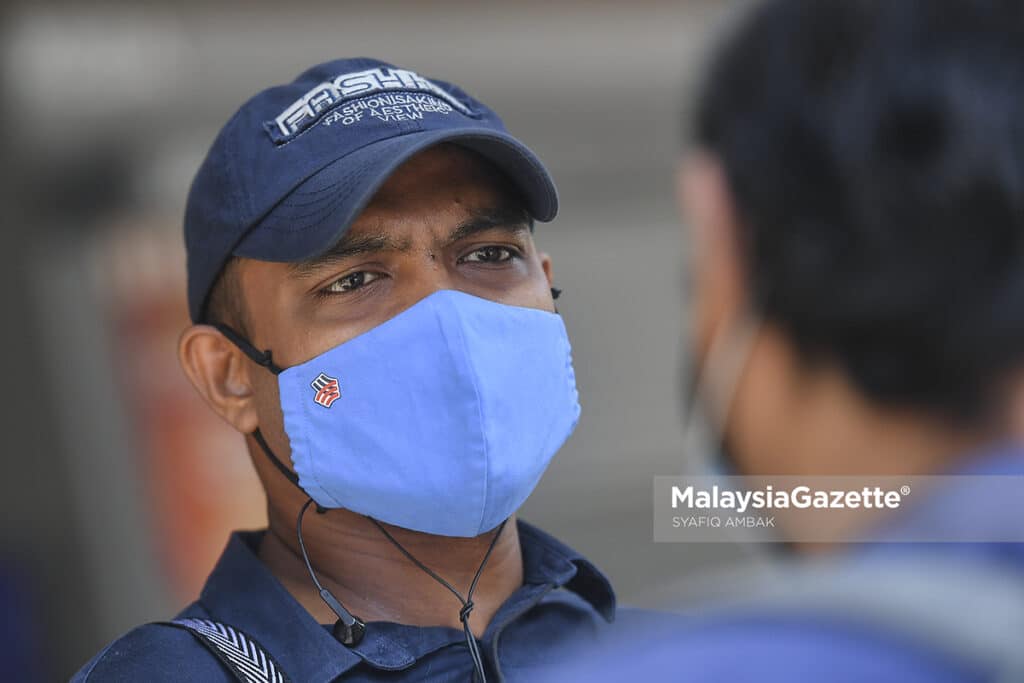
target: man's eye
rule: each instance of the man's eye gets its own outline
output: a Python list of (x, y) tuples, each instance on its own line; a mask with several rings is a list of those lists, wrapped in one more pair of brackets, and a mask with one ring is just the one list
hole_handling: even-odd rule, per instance
[(491, 263), (498, 263), (511, 260), (514, 256), (513, 251), (509, 248), (497, 246), (487, 246), (472, 251), (461, 259), (462, 262)]
[(352, 291), (360, 288), (379, 278), (379, 275), (368, 271), (359, 271), (347, 275), (335, 281), (326, 288), (323, 292), (331, 294), (342, 293)]

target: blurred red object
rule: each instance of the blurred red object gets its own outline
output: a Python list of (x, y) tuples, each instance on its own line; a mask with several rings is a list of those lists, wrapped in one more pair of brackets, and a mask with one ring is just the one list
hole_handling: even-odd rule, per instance
[(190, 324), (186, 303), (184, 251), (178, 232), (171, 230), (136, 230), (114, 230), (103, 260), (111, 267), (102, 275), (109, 285), (107, 320), (111, 324), (116, 366), (121, 372), (117, 380), (123, 392), (136, 439), (141, 474), (160, 564), (165, 570), (171, 597), (183, 603), (194, 599), (223, 548), (231, 529), (264, 527), (266, 518), (264, 496), (240, 435), (214, 414), (196, 393), (178, 364), (176, 345), (181, 331)]

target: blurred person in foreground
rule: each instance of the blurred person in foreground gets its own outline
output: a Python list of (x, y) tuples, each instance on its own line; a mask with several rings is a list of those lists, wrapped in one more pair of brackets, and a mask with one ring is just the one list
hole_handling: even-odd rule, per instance
[[(970, 475), (978, 481), (1020, 482), (1024, 471), (1020, 399), (1024, 349), (1024, 4), (1014, 0), (774, 0), (755, 7), (717, 52), (700, 93), (693, 132), (694, 148), (683, 164), (679, 186), (692, 249), (690, 326), (701, 403), (720, 436), (722, 459), (731, 473), (747, 475)], [(594, 654), (583, 667), (566, 669), (551, 680), (808, 681), (1024, 681), (1024, 496), (987, 499), (983, 483), (971, 495), (947, 497), (941, 490), (923, 506), (887, 513), (875, 539), (826, 546), (791, 543), (788, 563), (762, 586), (738, 580), (717, 591), (723, 603), (699, 606), (684, 629), (632, 639), (612, 655)], [(917, 537), (933, 539), (927, 543), (882, 541)], [(966, 542), (942, 543), (946, 532)]]
[(555, 309), (551, 259), (533, 243), (534, 220), (550, 221), (557, 211), (556, 189), (538, 158), (505, 130), (496, 114), (455, 86), (373, 60), (349, 58), (315, 66), (290, 83), (261, 92), (240, 108), (221, 131), (193, 182), (185, 218), (191, 326), (180, 337), (179, 356), (186, 374), (212, 409), (243, 435), (267, 496), (268, 530), (234, 533), (199, 598), (173, 621), (143, 625), (111, 644), (81, 670), (76, 681), (436, 681), (531, 680), (536, 670), (561, 659), (571, 639), (597, 637), (615, 616), (615, 597), (607, 580), (587, 559), (514, 516), (577, 423), (579, 408), (566, 330)]

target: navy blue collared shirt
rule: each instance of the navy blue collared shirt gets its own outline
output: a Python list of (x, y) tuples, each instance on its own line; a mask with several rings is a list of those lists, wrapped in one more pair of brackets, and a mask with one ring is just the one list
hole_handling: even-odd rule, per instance
[[(346, 648), (296, 601), (256, 556), (264, 532), (235, 532), (197, 600), (178, 616), (216, 620), (241, 630), (267, 650), (294, 683), (397, 681), (471, 681), (473, 668), (463, 631), (447, 627), (419, 627), (387, 622), (370, 622), (363, 639), (356, 647)], [(584, 557), (532, 525), (517, 522), (523, 556), (524, 584), (504, 602), (478, 641), (491, 681), (529, 681), (534, 675), (560, 663), (580, 645), (603, 637), (616, 612), (615, 596), (607, 578)], [(105, 648), (72, 679), (73, 683), (120, 681), (192, 681), (229, 682), (235, 680), (221, 662), (188, 631), (158, 623), (138, 627)]]

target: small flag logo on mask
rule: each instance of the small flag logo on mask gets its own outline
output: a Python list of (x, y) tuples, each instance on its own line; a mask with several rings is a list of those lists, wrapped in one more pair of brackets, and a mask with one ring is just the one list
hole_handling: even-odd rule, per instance
[(316, 392), (314, 398), (314, 402), (326, 408), (330, 408), (335, 401), (341, 396), (340, 386), (338, 380), (322, 372), (311, 382), (311, 386)]

